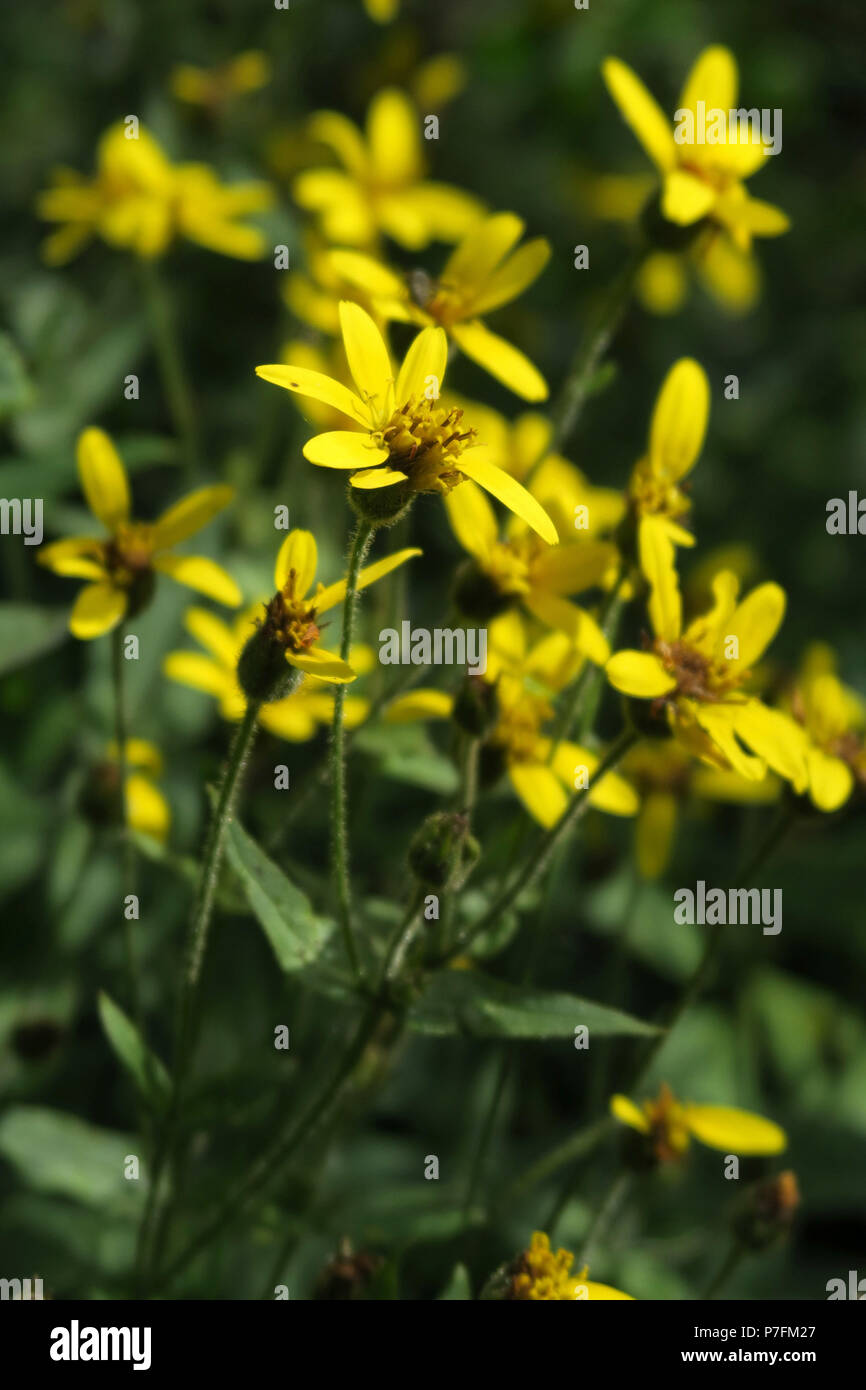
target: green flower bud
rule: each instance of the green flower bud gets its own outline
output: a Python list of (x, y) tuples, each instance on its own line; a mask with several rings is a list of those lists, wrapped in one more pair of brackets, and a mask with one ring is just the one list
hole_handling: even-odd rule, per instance
[(468, 817), (461, 813), (447, 812), (435, 812), (425, 820), (411, 841), (408, 854), (410, 869), (421, 883), (435, 890), (445, 889), (458, 872), (462, 872), (477, 860), (481, 850), (477, 842), (470, 834)]
[(748, 1187), (733, 1213), (732, 1226), (735, 1238), (744, 1246), (752, 1250), (764, 1249), (783, 1237), (789, 1230), (801, 1199), (795, 1172), (789, 1170), (760, 1181)]
[(491, 684), (482, 676), (468, 675), (457, 692), (452, 716), (458, 727), (471, 737), (482, 739), (488, 736), (495, 726), (499, 716), (498, 702), (495, 684)]
[(284, 646), (275, 639), (267, 623), (256, 629), (243, 648), (238, 662), (237, 675), (240, 687), (249, 700), (259, 703), (269, 703), (285, 697), (298, 687), (303, 674), (287, 662)]
[(415, 495), (413, 490), (408, 482), (399, 482), (390, 486), (373, 489), (364, 489), (353, 487), (350, 482), (347, 489), (348, 500), (355, 514), (362, 520), (376, 527), (393, 526), (407, 514)]

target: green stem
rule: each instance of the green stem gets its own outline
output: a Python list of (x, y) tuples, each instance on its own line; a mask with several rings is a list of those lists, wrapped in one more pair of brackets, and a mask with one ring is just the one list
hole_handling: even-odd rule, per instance
[[(122, 859), (122, 886), (124, 899), (135, 892), (135, 852), (128, 819), (127, 782), (129, 773), (127, 753), (128, 734), (126, 708), (125, 663), (123, 652), (124, 638), (123, 626), (119, 625), (112, 634), (112, 679), (114, 691), (114, 719), (119, 783), (118, 794), (118, 813), (121, 831)], [(132, 922), (123, 911), (124, 948), (125, 952), (131, 1015), (141, 1036), (142, 1022), (139, 969)]]
[[(632, 1185), (634, 1175), (627, 1171), (619, 1174), (614, 1178), (604, 1198), (596, 1209), (589, 1228), (581, 1243), (576, 1258), (576, 1265), (582, 1266), (590, 1263), (595, 1246), (610, 1224)], [(561, 1202), (559, 1208), (551, 1218), (547, 1230), (552, 1239), (562, 1211), (566, 1208), (566, 1202)]]
[(738, 1242), (734, 1240), (715, 1276), (711, 1281), (703, 1295), (703, 1300), (711, 1300), (716, 1297), (730, 1277), (738, 1267), (746, 1252), (743, 1246)]
[(542, 1156), (513, 1181), (496, 1201), (496, 1209), (508, 1210), (528, 1192), (568, 1164), (582, 1159), (595, 1149), (612, 1130), (615, 1122), (609, 1117), (605, 1117), (580, 1130)]
[(576, 426), (599, 366), (622, 320), (631, 297), (638, 272), (646, 256), (646, 249), (642, 247), (635, 251), (607, 292), (585, 335), (565, 382), (553, 413), (553, 433), (548, 448), (549, 453), (560, 452)]
[(589, 808), (588, 799), (595, 784), (608, 772), (615, 768), (625, 754), (637, 740), (638, 736), (632, 729), (625, 729), (600, 762), (592, 780), (593, 785), (577, 792), (561, 817), (541, 838), (535, 850), (515, 877), (477, 922), (463, 932), (447, 953), (433, 964), (445, 964), (468, 947), (475, 938), (494, 926), (522, 892), (534, 882), (544, 869), (557, 845), (566, 832), (580, 820)]
[[(147, 1269), (149, 1237), (154, 1218), (162, 1175), (173, 1154), (185, 1086), (193, 1054), (199, 986), (226, 836), (243, 772), (255, 737), (259, 704), (251, 700), (235, 732), (206, 838), (195, 901), (188, 932), (184, 972), (179, 1005), (175, 1065), (168, 1111), (154, 1160), (147, 1202), (139, 1234), (137, 1258), (138, 1280), (143, 1279)], [(166, 1229), (170, 1214), (170, 1202), (164, 1213), (161, 1229)]]
[[(331, 802), (330, 806), (332, 862), (337, 885), (339, 920), (347, 955), (357, 980), (363, 978), (352, 925), (350, 877), (346, 811), (344, 710), (347, 685), (339, 684), (336, 689), (330, 751)], [(340, 652), (341, 659), (347, 662), (352, 642), (357, 602), (357, 587), (360, 571), (372, 540), (374, 529), (371, 523), (359, 520), (352, 541), (346, 583)]]
[(175, 429), (180, 440), (189, 478), (193, 479), (199, 470), (200, 454), (200, 443), (196, 408), (184, 362), (170, 299), (156, 263), (152, 261), (142, 261), (142, 271), (146, 303), (159, 370)]

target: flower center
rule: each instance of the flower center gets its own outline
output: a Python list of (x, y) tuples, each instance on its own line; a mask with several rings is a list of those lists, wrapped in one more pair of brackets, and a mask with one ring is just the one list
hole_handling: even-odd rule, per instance
[(496, 542), (482, 566), (502, 594), (527, 594), (531, 591), (530, 576), (530, 567), (532, 558), (539, 548), (527, 539), (509, 542)]
[(135, 579), (150, 570), (154, 549), (155, 534), (153, 524), (128, 521), (119, 525), (111, 541), (106, 544), (105, 560), (113, 581), (121, 587), (132, 585)]
[(476, 431), (462, 425), (463, 410), (455, 407), (447, 408), (438, 405), (435, 400), (411, 397), (402, 407), (396, 410), (382, 430), (373, 435), (373, 440), (389, 450), (391, 467), (406, 473), (413, 491), (446, 493), (465, 479), (456, 464)]
[(293, 653), (302, 653), (307, 650), (318, 640), (321, 630), (317, 623), (315, 603), (296, 596), (298, 573), (291, 568), (282, 589), (274, 595), (267, 606), (266, 624), (273, 639)]
[(663, 515), (672, 518), (680, 517), (690, 510), (690, 501), (681, 488), (657, 476), (653, 471), (648, 458), (644, 458), (635, 466), (628, 488), (628, 496), (638, 515)]
[(505, 749), (508, 760), (517, 762), (538, 761), (538, 748), (541, 728), (554, 716), (554, 710), (548, 699), (524, 690), (516, 702), (502, 709), (492, 740), (496, 744)]
[(734, 674), (718, 666), (697, 649), (682, 641), (668, 642), (658, 638), (652, 646), (668, 672), (677, 682), (675, 695), (705, 703), (718, 703), (748, 676), (748, 672)]

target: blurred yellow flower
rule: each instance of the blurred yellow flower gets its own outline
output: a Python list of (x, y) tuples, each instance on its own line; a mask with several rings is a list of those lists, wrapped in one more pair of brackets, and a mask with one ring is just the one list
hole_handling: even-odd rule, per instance
[(570, 1301), (631, 1300), (631, 1296), (610, 1286), (587, 1280), (587, 1265), (576, 1274), (571, 1273), (574, 1255), (562, 1248), (553, 1253), (549, 1238), (544, 1232), (534, 1232), (528, 1249), (519, 1256), (510, 1269), (510, 1283), (504, 1298), (509, 1300), (530, 1301)]
[[(636, 74), (619, 59), (610, 57), (601, 65), (605, 82), (622, 115), (657, 168), (661, 183), (660, 211), (665, 219), (679, 226), (694, 226), (706, 218), (724, 228), (741, 251), (748, 251), (754, 236), (777, 236), (788, 230), (790, 220), (782, 210), (749, 196), (743, 181), (759, 170), (770, 156), (770, 148), (750, 126), (739, 125), (730, 117), (724, 143), (678, 142), (666, 116)], [(697, 116), (699, 102), (706, 111), (720, 110), (726, 114), (737, 111), (738, 71), (733, 54), (722, 46), (710, 46), (699, 55), (688, 76), (677, 109)]]
[(225, 63), (211, 68), (204, 68), (188, 64), (177, 65), (172, 71), (169, 80), (170, 89), (178, 100), (211, 110), (218, 109), (233, 97), (260, 90), (272, 80), (272, 66), (267, 54), (258, 50), (248, 50), (239, 54)]
[(384, 330), (385, 320), (376, 309), (372, 296), (352, 283), (341, 274), (332, 259), (330, 251), (317, 235), (309, 235), (305, 238), (306, 250), (306, 270), (296, 269), (282, 278), (282, 298), (287, 308), (301, 321), (320, 332), (339, 337), (341, 332), (339, 309), (341, 300), (351, 300), (360, 304)]
[(326, 239), (339, 244), (371, 247), (383, 233), (407, 249), (418, 250), (436, 238), (448, 242), (457, 241), (482, 214), (482, 205), (474, 197), (455, 187), (426, 179), (419, 126), (421, 119), (410, 98), (397, 88), (385, 88), (374, 97), (367, 114), (366, 136), (346, 116), (334, 111), (320, 111), (309, 121), (309, 135), (332, 150), (342, 168), (318, 167), (300, 174), (293, 183), (293, 197), (301, 207), (316, 214)]
[[(184, 620), (186, 629), (208, 654), (186, 651), (171, 652), (164, 658), (163, 671), (170, 679), (216, 698), (222, 718), (237, 723), (243, 716), (247, 702), (237, 680), (237, 666), (240, 655), (260, 616), (262, 604), (249, 607), (229, 625), (208, 610), (194, 607), (187, 610)], [(295, 742), (310, 740), (320, 727), (330, 727), (333, 716), (333, 700), (329, 685), (311, 676), (305, 676), (298, 687), (284, 698), (261, 705), (258, 716), (260, 724), (278, 737)], [(347, 696), (344, 706), (344, 718), (349, 728), (365, 720), (370, 702), (354, 696)], [(352, 670), (361, 675), (373, 665), (373, 654), (368, 647), (352, 647), (349, 660)]]
[(398, 13), (400, 0), (364, 0), (364, 6), (368, 14), (374, 21), (384, 24), (393, 20)]
[(732, 769), (751, 780), (762, 780), (768, 766), (802, 792), (807, 787), (807, 776), (801, 734), (793, 720), (746, 692), (753, 668), (780, 627), (786, 606), (785, 592), (774, 582), (760, 585), (738, 604), (739, 581), (730, 571), (720, 571), (713, 584), (714, 607), (683, 630), (681, 597), (670, 545), (655, 545), (656, 533), (653, 529), (641, 546), (641, 566), (651, 586), (648, 610), (655, 638), (649, 651), (622, 650), (611, 657), (605, 670), (612, 685), (626, 695), (655, 702), (656, 709), (665, 711), (672, 732), (688, 751), (706, 763)]
[(780, 1126), (753, 1113), (731, 1107), (702, 1105), (679, 1102), (665, 1082), (655, 1100), (645, 1100), (640, 1108), (626, 1096), (618, 1094), (611, 1097), (610, 1108), (614, 1118), (646, 1138), (651, 1158), (661, 1162), (677, 1160), (687, 1151), (692, 1137), (711, 1148), (743, 1156), (772, 1156), (787, 1148), (787, 1136)]
[[(162, 844), (167, 840), (171, 822), (171, 813), (167, 801), (154, 782), (162, 773), (163, 761), (158, 749), (150, 742), (137, 738), (129, 738), (125, 745), (125, 761), (127, 769), (139, 769), (127, 772), (125, 784), (126, 824), (133, 830), (150, 836)], [(116, 779), (119, 762), (117, 741), (112, 741), (107, 748), (111, 771)]]
[(538, 402), (548, 397), (547, 383), (525, 354), (488, 329), (481, 316), (513, 300), (538, 278), (550, 257), (550, 245), (544, 237), (536, 238), (515, 249), (525, 229), (522, 219), (511, 213), (499, 213), (478, 222), (465, 234), (435, 281), (423, 271), (415, 271), (404, 277), (390, 270), (374, 258), (362, 253), (337, 249), (331, 253), (332, 264), (340, 275), (370, 295), (379, 314), (385, 319), (442, 327), (463, 353), (524, 399)]
[(60, 540), (39, 549), (37, 561), (59, 575), (91, 580), (77, 597), (70, 619), (70, 631), (83, 641), (98, 637), (117, 625), (126, 615), (133, 616), (150, 601), (156, 573), (163, 573), (229, 607), (241, 604), (240, 590), (225, 570), (210, 558), (170, 554), (175, 546), (203, 528), (235, 495), (231, 487), (220, 485), (198, 489), (171, 506), (157, 521), (148, 524), (130, 518), (130, 491), (125, 469), (108, 434), (92, 426), (81, 433), (77, 447), (77, 464), (81, 486), (91, 511), (110, 533), (105, 539), (82, 537)]
[(866, 706), (860, 696), (839, 681), (834, 654), (825, 644), (815, 643), (808, 649), (785, 705), (804, 732), (804, 749), (809, 781), (809, 795), (818, 809), (828, 812), (836, 810), (847, 802), (856, 786), (866, 787)]
[(481, 485), (552, 545), (559, 539), (545, 511), (525, 488), (491, 461), (484, 446), (475, 443), (475, 431), (463, 425), (460, 410), (443, 407), (439, 400), (448, 357), (447, 339), (442, 328), (425, 328), (413, 340), (397, 373), (383, 338), (373, 319), (356, 304), (345, 301), (339, 305), (344, 347), (357, 394), (335, 379), (296, 364), (257, 366), (256, 374), (267, 381), (335, 408), (354, 424), (354, 428), (326, 432), (310, 439), (304, 447), (304, 456), (315, 465), (350, 471), (350, 485), (359, 490), (397, 489), (390, 498), (396, 511), (420, 492), (447, 493), (469, 478)]
[(178, 236), (230, 257), (248, 260), (259, 259), (266, 249), (263, 234), (238, 219), (269, 208), (273, 197), (268, 184), (254, 181), (225, 186), (206, 164), (172, 165), (155, 139), (144, 128), (120, 122), (111, 127), (99, 141), (96, 173), (91, 179), (65, 168), (54, 173), (54, 186), (39, 195), (36, 212), (43, 220), (63, 224), (43, 243), (42, 253), (48, 265), (67, 264), (94, 236), (147, 260), (162, 256)]

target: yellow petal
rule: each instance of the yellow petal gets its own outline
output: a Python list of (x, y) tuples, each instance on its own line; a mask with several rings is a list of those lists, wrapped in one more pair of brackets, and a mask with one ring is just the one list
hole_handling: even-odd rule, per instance
[(531, 578), (534, 585), (562, 596), (574, 595), (585, 589), (600, 585), (605, 575), (617, 559), (617, 550), (611, 543), (587, 540), (571, 544), (561, 544), (541, 552), (533, 561), (531, 569)]
[(424, 688), (415, 690), (397, 698), (388, 705), (383, 716), (386, 723), (405, 723), (431, 719), (446, 719), (451, 717), (454, 704), (454, 697), (442, 691)]
[(683, 1120), (694, 1137), (711, 1148), (740, 1155), (776, 1155), (787, 1147), (787, 1136), (780, 1126), (753, 1113), (731, 1107), (685, 1104)]
[[(753, 668), (775, 636), (783, 620), (786, 606), (786, 596), (784, 590), (777, 584), (770, 582), (756, 587), (736, 608), (730, 618), (727, 632), (720, 633), (718, 657), (729, 661), (733, 669), (747, 670)], [(728, 657), (725, 650), (727, 639), (734, 635), (738, 640), (738, 656)]]
[(498, 535), (498, 528), (495, 514), (482, 489), (468, 479), (447, 493), (444, 499), (447, 514), (458, 541), (469, 554), (482, 561), (487, 559)]
[(423, 329), (414, 339), (407, 352), (399, 373), (396, 386), (396, 399), (398, 407), (402, 407), (411, 397), (437, 399), (442, 390), (448, 355), (447, 336), (441, 327), (429, 327)]
[(68, 538), (40, 547), (36, 554), (37, 562), (59, 575), (66, 577), (78, 577), (100, 580), (106, 573), (103, 558), (104, 550), (102, 542), (85, 538)]
[(580, 1287), (586, 1290), (586, 1301), (634, 1301), (633, 1297), (611, 1286), (588, 1280), (582, 1280)]
[(703, 50), (698, 56), (686, 79), (679, 103), (680, 108), (696, 112), (698, 100), (703, 101), (707, 112), (714, 108), (727, 112), (737, 107), (738, 76), (736, 62), (730, 50), (720, 45), (712, 45)]
[(350, 480), (351, 486), (365, 490), (374, 490), (395, 485), (400, 482), (407, 480), (407, 475), (401, 471), (389, 468), (373, 468), (366, 471), (354, 473)]
[(660, 171), (666, 172), (674, 168), (676, 161), (676, 149), (670, 122), (636, 74), (623, 61), (610, 57), (602, 65), (602, 74), (610, 92), (624, 119)]
[(175, 651), (167, 654), (163, 662), (163, 672), (169, 678), (194, 689), (221, 699), (235, 689), (234, 677), (224, 666), (207, 657), (195, 652)]
[(222, 485), (201, 488), (189, 494), (164, 512), (155, 524), (155, 550), (161, 550), (171, 548), (207, 525), (210, 520), (233, 500), (235, 494), (232, 487)]
[(282, 590), (289, 576), (290, 571), (294, 570), (296, 578), (295, 582), (294, 597), (301, 598), (307, 594), (315, 578), (318, 559), (316, 542), (312, 532), (295, 528), (286, 536), (280, 548), (275, 562), (274, 583), (277, 591)]
[(322, 648), (312, 647), (302, 654), (287, 652), (287, 661), (298, 669), (329, 683), (344, 684), (354, 681), (357, 675), (350, 665), (344, 661), (336, 654), (329, 652)]
[(551, 251), (550, 245), (545, 238), (536, 238), (520, 248), (512, 255), (488, 278), (480, 293), (473, 297), (472, 308), (475, 313), (484, 314), (516, 298), (539, 277), (550, 257)]
[(494, 377), (524, 399), (532, 401), (541, 401), (548, 397), (547, 383), (528, 358), (515, 347), (488, 329), (480, 319), (468, 322), (455, 324), (452, 329), (452, 336), (466, 356), (475, 361)]
[(800, 793), (806, 790), (809, 780), (805, 754), (805, 743), (802, 728), (781, 711), (769, 709), (758, 700), (750, 700), (736, 707), (734, 726), (737, 736), (776, 772), (794, 785), (795, 790)]
[[(150, 741), (138, 738), (128, 738), (126, 742), (125, 750), (127, 766), (148, 769), (154, 776), (158, 776), (162, 773), (163, 761), (160, 752)], [(118, 743), (113, 739), (108, 746), (109, 755), (113, 760), (118, 760)]]
[(636, 857), (638, 869), (642, 877), (649, 880), (655, 880), (663, 874), (669, 863), (677, 815), (677, 800), (669, 792), (655, 791), (647, 794), (642, 802), (638, 818), (636, 833)]
[(420, 147), (419, 116), (406, 94), (394, 87), (379, 91), (369, 106), (367, 118), (367, 134), (374, 177), (385, 187), (410, 183), (419, 177), (422, 171)]
[(259, 714), (259, 722), (270, 732), (289, 741), (298, 742), (306, 741), (314, 736), (317, 731), (317, 722), (302, 695), (298, 691), (279, 701), (261, 707)]
[(535, 498), (515, 479), (491, 462), (484, 445), (466, 450), (459, 460), (460, 471), (490, 493), (519, 517), (549, 544), (557, 544), (558, 540), (556, 529), (547, 514)]
[(707, 427), (710, 394), (707, 376), (700, 364), (690, 358), (682, 358), (675, 363), (666, 376), (655, 405), (649, 433), (649, 457), (654, 474), (670, 482), (676, 482), (691, 470), (701, 450)]
[(661, 207), (663, 215), (667, 220), (679, 225), (692, 225), (708, 213), (716, 201), (716, 192), (709, 184), (682, 170), (675, 170), (666, 176), (663, 188)]
[(735, 736), (735, 724), (739, 716), (739, 708), (732, 705), (707, 705), (695, 702), (690, 707), (690, 712), (699, 726), (709, 737), (714, 748), (735, 771), (751, 780), (760, 781), (765, 777), (766, 765), (762, 759), (746, 752)]
[(132, 774), (126, 779), (125, 788), (126, 817), (128, 825), (137, 832), (148, 835), (160, 842), (164, 842), (167, 837), (171, 819), (169, 806), (165, 798), (152, 782), (139, 774)]
[(184, 615), (184, 624), (188, 632), (224, 667), (233, 670), (238, 656), (238, 644), (234, 632), (219, 618), (208, 610), (192, 606)]
[(731, 218), (752, 236), (773, 237), (786, 233), (790, 227), (790, 219), (785, 212), (769, 203), (751, 198), (747, 198), (733, 205), (724, 200), (720, 203), (719, 213), (726, 220), (730, 209)]
[(408, 290), (404, 279), (373, 256), (359, 251), (343, 249), (335, 249), (325, 254), (325, 260), (338, 278), (376, 298), (400, 300), (409, 299)]
[(655, 515), (640, 518), (639, 531), (639, 555), (641, 569), (651, 587), (648, 610), (653, 629), (657, 636), (669, 642), (677, 641), (681, 633), (682, 614), (681, 599), (675, 562), (675, 551), (664, 526)]
[(127, 608), (127, 594), (106, 582), (88, 584), (79, 594), (74, 604), (70, 619), (70, 629), (73, 635), (82, 640), (89, 640), (98, 637), (113, 628), (123, 617)]
[(589, 799), (592, 805), (609, 814), (624, 816), (636, 815), (639, 808), (639, 799), (634, 788), (625, 778), (613, 771), (606, 772), (596, 783), (595, 774), (601, 760), (599, 755), (578, 744), (563, 740), (556, 746), (551, 764), (559, 777), (570, 790), (574, 788), (576, 769), (585, 767), (589, 786)]
[(378, 327), (368, 313), (357, 304), (345, 300), (340, 303), (339, 311), (344, 346), (351, 373), (360, 396), (374, 420), (383, 424), (394, 410), (393, 372), (387, 348)]
[(649, 1132), (649, 1122), (644, 1112), (629, 1098), (620, 1094), (616, 1094), (611, 1097), (610, 1104), (610, 1110), (614, 1117), (622, 1123), (639, 1132), (645, 1134)]
[(847, 801), (854, 787), (854, 779), (850, 768), (841, 759), (827, 755), (812, 744), (806, 751), (806, 758), (809, 781), (809, 793), (814, 804), (822, 811), (829, 812), (835, 811)]
[(368, 176), (369, 164), (363, 137), (357, 126), (340, 112), (322, 111), (316, 113), (307, 124), (307, 132), (312, 140), (325, 144), (334, 152), (346, 170), (356, 177), (364, 179)]
[(256, 375), (266, 381), (328, 405), (368, 428), (372, 423), (371, 413), (357, 396), (341, 383), (323, 373), (299, 366), (273, 364), (256, 367)]
[[(422, 554), (421, 548), (408, 547), (392, 554), (362, 569), (358, 577), (357, 591), (360, 592), (401, 566), (414, 557)], [(322, 613), (334, 607), (344, 599), (346, 591), (346, 579), (321, 589), (314, 597), (317, 613)]]
[(80, 480), (90, 510), (111, 532), (129, 518), (130, 500), (128, 481), (123, 465), (109, 436), (101, 429), (90, 427), (79, 436), (77, 447), (77, 461)]
[(315, 436), (305, 444), (302, 452), (309, 461), (323, 467), (354, 470), (368, 468), (389, 458), (389, 450), (375, 444), (368, 433), (355, 431), (332, 431)]
[(480, 288), (523, 234), (524, 223), (515, 213), (503, 212), (486, 218), (479, 222), (469, 231), (449, 258), (442, 272), (441, 279), (446, 285), (466, 289)]
[(541, 762), (512, 762), (508, 769), (509, 779), (517, 795), (531, 816), (546, 829), (555, 825), (567, 808), (568, 796), (551, 768)]
[(164, 554), (154, 558), (152, 564), (154, 569), (169, 575), (178, 582), (205, 594), (219, 602), (231, 607), (240, 606), (242, 595), (237, 585), (224, 569), (211, 559), (203, 557)]
[(615, 688), (628, 695), (639, 698), (653, 699), (668, 693), (676, 687), (676, 681), (667, 673), (658, 657), (652, 653), (624, 650), (614, 654), (607, 663), (605, 670), (609, 681)]
[(604, 665), (611, 654), (608, 640), (596, 621), (583, 608), (561, 597), (535, 590), (529, 593), (523, 600), (527, 609), (544, 623), (565, 634), (577, 650), (597, 665)]

